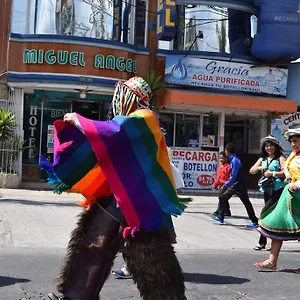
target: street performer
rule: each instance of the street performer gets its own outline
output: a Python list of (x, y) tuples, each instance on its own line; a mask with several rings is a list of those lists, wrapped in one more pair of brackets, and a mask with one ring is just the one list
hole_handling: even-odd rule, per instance
[(149, 109), (149, 101), (152, 95), (151, 89), (146, 81), (140, 77), (133, 77), (127, 81), (117, 83), (111, 106), (108, 121), (94, 121), (83, 117), (75, 113), (69, 113), (64, 116), (64, 121), (59, 120), (54, 123), (55, 136), (54, 147), (54, 163), (52, 164), (41, 157), (41, 168), (49, 173), (49, 183), (55, 184), (54, 193), (69, 192), (80, 193), (86, 198), (79, 204), (87, 208), (81, 215), (68, 246), (68, 252), (57, 280), (57, 289), (63, 295), (48, 294), (50, 300), (98, 300), (100, 291), (110, 271), (117, 252), (121, 249), (126, 263), (140, 292), (142, 299), (149, 300), (186, 300), (183, 274), (172, 245), (170, 237), (171, 216), (181, 215), (190, 199), (182, 199), (178, 197), (165, 141), (156, 114)]

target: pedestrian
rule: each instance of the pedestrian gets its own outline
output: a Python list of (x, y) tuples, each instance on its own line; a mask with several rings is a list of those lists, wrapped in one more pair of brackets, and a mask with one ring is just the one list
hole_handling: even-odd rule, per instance
[[(261, 171), (262, 175), (259, 181), (260, 190), (263, 194), (265, 204), (261, 212), (261, 215), (278, 201), (284, 188), (286, 184), (284, 181), (285, 176), (284, 173), (284, 165), (286, 158), (282, 151), (280, 143), (275, 137), (271, 136), (265, 136), (261, 141), (261, 150), (260, 157), (257, 161), (251, 168), (249, 172), (253, 175)], [(261, 234), (258, 243), (254, 248), (254, 250), (261, 250), (266, 248), (267, 242), (267, 238)]]
[(245, 175), (243, 177), (242, 170), (242, 164), (239, 158), (235, 155), (234, 144), (228, 143), (225, 147), (225, 154), (228, 159), (230, 165), (230, 169), (231, 175), (228, 181), (222, 186), (221, 191), (222, 192), (219, 198), (219, 209), (218, 216), (212, 216), (211, 219), (215, 222), (219, 224), (224, 224), (225, 213), (229, 210), (229, 200), (233, 195), (237, 195), (245, 206), (248, 216), (251, 221), (248, 225), (247, 223), (247, 228), (256, 228), (258, 225), (258, 219), (255, 214), (253, 207), (249, 199)]
[[(230, 166), (224, 151), (219, 152), (219, 166), (217, 170), (217, 175), (212, 187), (213, 190), (220, 189), (220, 195), (226, 190), (222, 189), (223, 185), (229, 180), (231, 175), (230, 170)], [(230, 206), (228, 202), (228, 211), (226, 211), (225, 216), (231, 216)], [(218, 216), (220, 208), (218, 207), (216, 211), (211, 215), (215, 216)]]
[[(277, 270), (277, 265), (278, 259), (283, 242), (287, 240), (300, 240), (300, 156), (300, 126), (298, 123), (296, 128), (289, 129), (284, 135), (288, 139), (293, 150), (289, 157), (287, 158), (284, 169), (286, 178), (290, 183), (286, 185), (276, 205), (274, 205), (265, 211), (260, 217), (259, 222), (260, 227), (257, 230), (266, 237), (272, 239), (270, 253), (268, 259), (262, 262), (255, 262), (254, 266), (262, 270)], [(294, 270), (299, 273), (300, 268)]]

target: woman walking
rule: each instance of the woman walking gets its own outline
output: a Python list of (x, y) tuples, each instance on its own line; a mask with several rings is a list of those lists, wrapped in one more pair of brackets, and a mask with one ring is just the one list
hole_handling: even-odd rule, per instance
[[(293, 150), (292, 152), (286, 161), (284, 170), (286, 178), (290, 180), (290, 182), (284, 189), (277, 204), (272, 206), (263, 213), (259, 221), (259, 226), (258, 231), (265, 236), (272, 239), (270, 255), (268, 259), (262, 262), (255, 262), (254, 266), (260, 269), (267, 270), (277, 270), (277, 263), (280, 251), (283, 241), (288, 240), (300, 240), (300, 128), (299, 124), (297, 129), (289, 129), (285, 134), (285, 136), (289, 141)], [(298, 268), (295, 272), (299, 272)]]
[[(263, 192), (264, 199), (265, 205), (262, 210), (261, 215), (278, 201), (286, 183), (283, 180), (284, 176), (284, 164), (286, 160), (281, 147), (279, 141), (272, 136), (267, 136), (261, 140), (261, 152), (260, 157), (257, 161), (251, 168), (249, 172), (253, 175), (260, 171), (263, 175), (259, 181), (260, 191)], [(261, 250), (266, 248), (267, 242), (267, 238), (261, 234), (258, 243), (254, 248), (254, 250)]]

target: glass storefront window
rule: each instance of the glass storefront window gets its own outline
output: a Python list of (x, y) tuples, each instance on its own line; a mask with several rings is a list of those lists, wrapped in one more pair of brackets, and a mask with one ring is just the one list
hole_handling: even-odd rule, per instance
[(177, 114), (176, 115), (176, 131), (175, 146), (178, 147), (188, 147), (199, 148), (199, 137), (200, 121), (200, 117), (199, 115)]
[(84, 116), (89, 119), (95, 120), (99, 120), (100, 118), (100, 103), (94, 102), (78, 101), (74, 101), (72, 104), (72, 112), (75, 112), (80, 114)]
[(53, 140), (54, 135), (53, 124), (57, 119), (62, 119), (65, 113), (71, 112), (71, 103), (69, 102), (62, 101), (58, 99), (43, 100), (43, 118), (42, 135), (41, 154), (46, 158), (51, 161), (53, 161), (54, 139)]
[(24, 131), (25, 149), (23, 152), (23, 180), (28, 181), (46, 179), (46, 173), (40, 172), (39, 163), (40, 154), (50, 161), (53, 161), (54, 140), (53, 122), (59, 119), (62, 119), (65, 113), (72, 112), (77, 112), (85, 117), (96, 120), (106, 120), (108, 110), (110, 106), (111, 96), (107, 95), (88, 94), (85, 101), (80, 101), (77, 93), (39, 90), (35, 90), (34, 94), (25, 94), (24, 109), (24, 121), (23, 125)]
[[(218, 146), (219, 126), (219, 115), (195, 115), (189, 114), (167, 113), (161, 113), (160, 118), (161, 126), (167, 131), (166, 140), (168, 146), (172, 147), (178, 147), (201, 148), (204, 150), (211, 150), (215, 151)], [(174, 124), (176, 124), (175, 129), (175, 136), (174, 133)]]
[(166, 132), (165, 137), (167, 145), (170, 147), (174, 146), (174, 140), (173, 142), (174, 132), (174, 114), (161, 114), (160, 117), (160, 122), (163, 129), (165, 129)]
[(218, 145), (218, 128), (219, 118), (218, 116), (208, 115), (203, 115), (203, 131), (202, 142), (202, 146), (215, 147), (219, 146)]

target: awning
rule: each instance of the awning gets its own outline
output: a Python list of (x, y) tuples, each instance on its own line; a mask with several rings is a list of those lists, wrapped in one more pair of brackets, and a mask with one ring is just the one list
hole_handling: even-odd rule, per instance
[(191, 91), (172, 89), (166, 89), (164, 93), (164, 97), (160, 103), (163, 106), (175, 105), (204, 106), (232, 109), (270, 112), (284, 114), (297, 112), (297, 108), (298, 104), (297, 101), (284, 99), (261, 97), (251, 97), (236, 95), (226, 95), (222, 94), (206, 93)]

